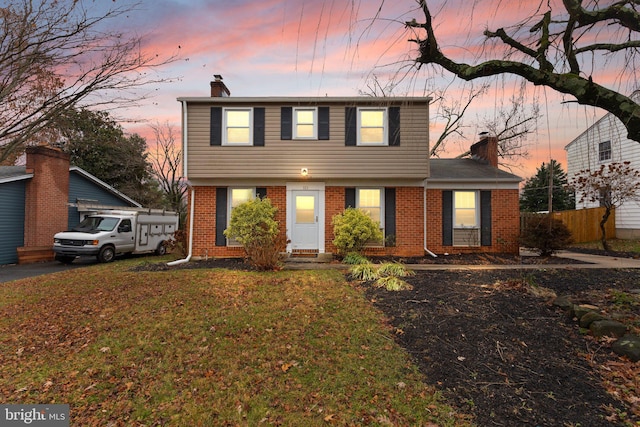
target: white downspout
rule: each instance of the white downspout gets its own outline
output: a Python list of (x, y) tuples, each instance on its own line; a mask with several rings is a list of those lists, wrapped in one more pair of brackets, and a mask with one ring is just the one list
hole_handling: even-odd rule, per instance
[(189, 262), (192, 256), (193, 240), (194, 211), (195, 189), (193, 186), (191, 189), (190, 211), (189, 226), (189, 235), (188, 254), (186, 258), (166, 263), (169, 266), (173, 266)]
[(430, 255), (435, 258), (438, 256), (427, 248), (427, 182), (425, 179), (424, 183), (423, 200), (423, 207), (424, 229), (424, 251)]
[[(189, 235), (188, 254), (186, 258), (170, 262), (166, 265), (172, 266), (184, 263), (189, 262), (192, 256), (193, 240), (194, 207), (195, 193), (195, 189), (192, 185), (191, 190), (190, 210), (189, 229)], [(183, 162), (183, 171), (182, 176), (186, 178), (188, 176), (187, 171), (187, 106), (186, 101), (182, 101), (182, 140)]]

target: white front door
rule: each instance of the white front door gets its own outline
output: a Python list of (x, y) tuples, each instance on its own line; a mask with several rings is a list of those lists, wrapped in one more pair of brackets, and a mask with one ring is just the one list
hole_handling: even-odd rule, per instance
[(291, 248), (294, 250), (319, 250), (319, 191), (315, 190), (292, 190), (291, 217), (292, 224), (291, 229)]

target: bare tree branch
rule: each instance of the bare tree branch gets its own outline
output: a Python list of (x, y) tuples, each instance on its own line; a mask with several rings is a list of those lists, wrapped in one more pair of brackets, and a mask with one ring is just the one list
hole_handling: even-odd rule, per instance
[(135, 7), (114, 7), (101, 14), (92, 15), (81, 0), (48, 1), (44, 0), (13, 0), (0, 9), (0, 98), (3, 108), (0, 112), (0, 164), (21, 150), (62, 111), (78, 107), (131, 105), (146, 96), (135, 93), (141, 86), (168, 81), (154, 75), (152, 71), (175, 60), (175, 55), (162, 59), (157, 55), (145, 52), (141, 47), (142, 37), (103, 30), (112, 20), (121, 19)]
[[(577, 55), (600, 49), (615, 51), (617, 45), (631, 55), (635, 55), (636, 40), (640, 29), (640, 15), (636, 10), (637, 0), (620, 1), (602, 8), (599, 1), (588, 2), (590, 9), (584, 8), (582, 0), (563, 0), (564, 10), (553, 16), (550, 3), (542, 19), (529, 28), (529, 33), (539, 35), (521, 42), (502, 29), (484, 32), (486, 37), (498, 37), (510, 50), (505, 51), (502, 58), (494, 58), (481, 61), (474, 65), (454, 60), (442, 51), (436, 37), (431, 13), (426, 0), (417, 0), (426, 21), (422, 24), (414, 20), (405, 23), (406, 27), (415, 30), (416, 36), (411, 40), (418, 45), (419, 53), (416, 59), (417, 64), (436, 64), (465, 80), (508, 74), (517, 75), (534, 84), (547, 86), (561, 93), (571, 95), (581, 104), (602, 108), (619, 118), (626, 127), (630, 139), (640, 142), (640, 106), (628, 96), (594, 82), (591, 75), (583, 75)], [(583, 35), (593, 30), (595, 38), (619, 34), (622, 29), (631, 33), (626, 43), (590, 43), (587, 47), (579, 45), (582, 39), (594, 40)], [(520, 60), (513, 60), (513, 50), (525, 56)], [(524, 24), (515, 25), (514, 35), (524, 28)], [(583, 29), (582, 37), (575, 37), (574, 32), (578, 28)], [(633, 73), (633, 67), (626, 67), (621, 73)], [(529, 64), (532, 60), (538, 62), (539, 68)], [(610, 31), (601, 31), (601, 26), (608, 26)], [(552, 50), (557, 57), (550, 58)], [(555, 29), (552, 35), (551, 24)]]
[(149, 159), (152, 166), (152, 172), (159, 184), (169, 205), (169, 208), (179, 213), (181, 223), (184, 221), (186, 212), (186, 194), (188, 189), (186, 181), (182, 177), (182, 151), (180, 146), (176, 141), (174, 127), (167, 122), (162, 124), (158, 122), (150, 126), (153, 132), (155, 141), (151, 145)]

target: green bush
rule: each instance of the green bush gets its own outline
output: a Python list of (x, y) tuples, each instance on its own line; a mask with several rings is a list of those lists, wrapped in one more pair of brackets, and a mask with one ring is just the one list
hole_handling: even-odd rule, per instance
[(377, 241), (382, 242), (383, 234), (378, 223), (373, 221), (365, 212), (359, 209), (351, 208), (347, 208), (342, 214), (338, 214), (333, 217), (332, 222), (334, 229), (334, 238), (333, 243), (336, 247), (339, 253), (345, 254), (351, 252), (356, 252), (360, 253), (368, 242)]
[(277, 208), (272, 205), (269, 199), (255, 198), (232, 209), (229, 227), (224, 231), (225, 237), (238, 241), (243, 247), (251, 263), (260, 270), (269, 270), (276, 269), (280, 266), (281, 254), (286, 250), (287, 238), (280, 234), (278, 224), (275, 220)]
[(533, 250), (542, 256), (549, 256), (558, 251), (567, 247), (572, 243), (572, 235), (568, 228), (559, 220), (552, 218), (550, 215), (540, 214), (528, 220), (522, 231), (520, 241), (522, 246)]

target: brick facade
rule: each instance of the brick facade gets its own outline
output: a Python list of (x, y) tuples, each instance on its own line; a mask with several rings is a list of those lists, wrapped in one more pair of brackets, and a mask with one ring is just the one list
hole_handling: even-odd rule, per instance
[(427, 248), (437, 254), (448, 253), (453, 254), (474, 252), (497, 253), (518, 253), (520, 228), (519, 213), (519, 194), (517, 189), (509, 190), (491, 190), (492, 246), (465, 247), (443, 246), (442, 227), (442, 190), (436, 189), (427, 189)]
[[(396, 246), (383, 248), (373, 248), (367, 251), (372, 255), (382, 255), (419, 256), (423, 255), (423, 202), (422, 195), (424, 190), (420, 187), (397, 187), (396, 192)], [(245, 255), (242, 248), (221, 246), (215, 246), (216, 228), (216, 187), (198, 186), (195, 189), (195, 206), (192, 256), (196, 258), (215, 257), (237, 257)], [(335, 253), (336, 249), (332, 242), (334, 237), (331, 219), (334, 215), (343, 212), (345, 205), (345, 187), (325, 187), (325, 252)], [(278, 210), (275, 218), (281, 225), (281, 230), (286, 230), (286, 187), (282, 186), (267, 187), (267, 196)]]
[[(519, 221), (519, 205), (518, 190), (492, 190), (491, 196), (492, 226), (492, 246), (462, 247), (442, 245), (442, 190), (430, 189), (427, 192), (427, 249), (437, 254), (450, 253), (450, 254), (475, 252), (498, 253), (518, 253)], [(396, 239), (395, 246), (367, 249), (366, 254), (371, 255), (424, 256), (424, 246), (423, 187), (397, 187), (396, 192)], [(245, 254), (240, 247), (215, 246), (216, 187), (201, 186), (195, 188), (195, 214), (193, 248), (192, 254), (195, 258), (216, 257), (240, 257)], [(332, 242), (334, 238), (331, 218), (345, 209), (345, 187), (325, 187), (325, 252), (336, 253), (336, 249)], [(281, 225), (283, 232), (286, 228), (286, 187), (282, 186), (267, 187), (267, 196), (278, 209), (276, 219)]]

